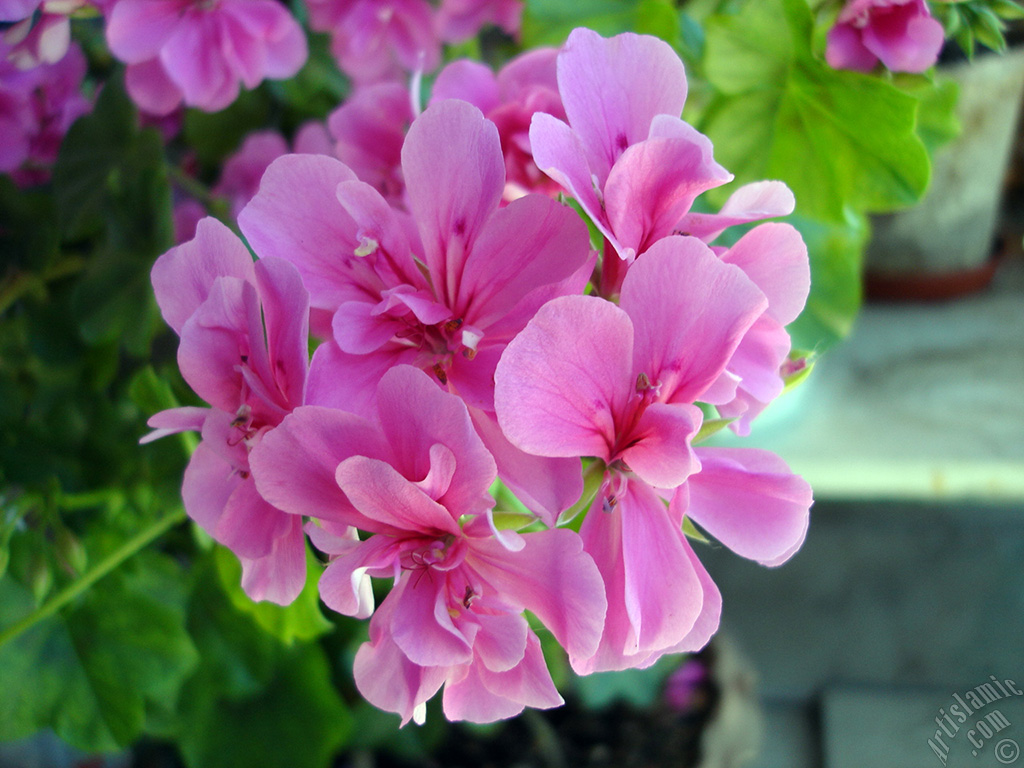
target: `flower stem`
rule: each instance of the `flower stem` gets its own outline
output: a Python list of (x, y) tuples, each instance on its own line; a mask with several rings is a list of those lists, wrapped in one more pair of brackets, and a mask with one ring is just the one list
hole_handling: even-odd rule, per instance
[(0, 632), (0, 647), (37, 623), (53, 615), (71, 602), (94, 584), (169, 530), (186, 519), (186, 514), (181, 507), (157, 520), (147, 528), (137, 534), (108, 555), (87, 572), (53, 596), (42, 605), (19, 621)]

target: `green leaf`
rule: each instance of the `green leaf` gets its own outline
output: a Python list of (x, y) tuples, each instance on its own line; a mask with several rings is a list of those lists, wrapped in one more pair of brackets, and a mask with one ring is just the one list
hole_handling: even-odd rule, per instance
[[(105, 751), (125, 746), (139, 737), (144, 729), (149, 706), (173, 707), (181, 684), (197, 663), (198, 654), (184, 628), (184, 590), (180, 570), (169, 560), (153, 553), (143, 553), (110, 575), (57, 617), (38, 623), (0, 648), (0, 666), (4, 671), (4, 685), (0, 687), (0, 740), (14, 740), (48, 727), (68, 743), (87, 751)], [(0, 582), (0, 627), (12, 624), (31, 610), (32, 602), (26, 590), (9, 578)]]
[(808, 249), (812, 278), (810, 293), (805, 310), (788, 328), (793, 340), (794, 347), (822, 352), (849, 334), (861, 303), (861, 275), (862, 254), (868, 235), (868, 227), (864, 217), (848, 213), (846, 221), (841, 224), (828, 223), (794, 215), (787, 220), (800, 231)]
[(0, 252), (4, 256), (3, 265), (0, 269), (0, 282), (9, 277), (7, 273), (15, 268), (42, 270), (56, 253), (59, 243), (58, 230), (56, 226), (57, 215), (53, 200), (50, 195), (37, 191), (19, 189), (8, 175), (0, 175)]
[(318, 580), (323, 571), (323, 567), (307, 548), (307, 580), (302, 592), (292, 604), (283, 606), (268, 602), (255, 602), (245, 594), (241, 587), (241, 566), (236, 556), (226, 548), (218, 546), (215, 551), (215, 558), (218, 574), (225, 591), (235, 609), (252, 617), (260, 627), (288, 646), (299, 640), (306, 641), (314, 639), (331, 630), (332, 626), (319, 609)]
[(1014, 0), (989, 0), (990, 3), (989, 8), (1000, 18), (1010, 20), (1020, 20), (1024, 19), (1024, 6)]
[(897, 80), (903, 91), (919, 99), (918, 122), (917, 132), (931, 154), (958, 136), (961, 129), (955, 110), (959, 93), (959, 84), (953, 80), (944, 78), (933, 81), (923, 77), (915, 77)]
[(351, 718), (332, 683), (331, 670), (320, 646), (300, 643), (287, 647), (257, 625), (253, 615), (238, 611), (220, 587), (214, 562), (197, 563), (189, 627), (203, 653), (198, 670), (184, 686), (176, 714), (164, 721), (161, 734), (177, 742), (190, 768), (281, 768), (325, 768), (351, 732)]
[(524, 47), (560, 46), (575, 27), (587, 27), (606, 37), (628, 31), (635, 31), (655, 35), (674, 45), (679, 44), (680, 22), (673, 3), (668, 0), (570, 0), (527, 0), (522, 23), (522, 36)]
[(226, 109), (216, 113), (208, 113), (193, 109), (186, 111), (183, 133), (187, 145), (194, 150), (201, 163), (210, 166), (218, 165), (226, 156), (237, 148), (249, 132), (264, 127), (269, 119), (272, 105), (267, 92), (262, 87), (252, 91), (245, 91)]
[(708, 20), (705, 67), (707, 76), (720, 95), (704, 115), (702, 128), (715, 144), (716, 158), (743, 183), (769, 178), (785, 180), (796, 196), (797, 210), (809, 216), (842, 223), (848, 206), (858, 211), (886, 211), (915, 203), (924, 193), (930, 173), (929, 157), (915, 130), (918, 101), (878, 78), (847, 71), (835, 71), (813, 56), (810, 48), (811, 16), (805, 0), (758, 0), (748, 3), (738, 16), (716, 16)]
[(736, 419), (733, 418), (719, 418), (715, 419), (705, 419), (702, 423), (701, 427), (696, 436), (692, 439), (692, 443), (696, 444), (704, 441), (713, 435), (725, 428)]

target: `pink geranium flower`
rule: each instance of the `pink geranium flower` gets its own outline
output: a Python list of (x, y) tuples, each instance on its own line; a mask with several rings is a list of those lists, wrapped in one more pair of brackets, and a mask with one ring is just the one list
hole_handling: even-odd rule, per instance
[(282, 79), (293, 76), (305, 62), (307, 54), (305, 35), (298, 23), (279, 2), (268, 0), (119, 0), (110, 12), (106, 30), (107, 39), (112, 53), (127, 64), (126, 86), (133, 99), (144, 111), (159, 115), (169, 114), (181, 103), (208, 111), (220, 111), (234, 101), (242, 85), (251, 90), (266, 78)]
[(374, 188), (354, 178), (352, 170), (332, 159), (295, 156), (278, 159), (268, 170), (258, 194), (239, 217), (241, 229), (258, 254), (284, 257), (296, 264), (310, 292), (313, 308), (333, 313), (333, 343), (320, 346), (311, 366), (311, 388), (319, 402), (362, 412), (371, 410), (375, 383), (386, 369), (404, 362), (428, 371), (439, 384), (464, 398), (503, 479), (514, 487), (526, 504), (550, 519), (578, 499), (581, 479), (568, 463), (536, 460), (507, 444), (493, 419), (493, 371), (503, 348), (548, 298), (583, 291), (593, 265), (585, 226), (570, 209), (538, 194), (526, 196), (500, 208), (505, 177), (497, 130), (472, 105), (452, 100), (432, 105), (411, 127), (401, 155), (411, 217), (393, 210)]
[(231, 231), (213, 218), (200, 220), (194, 240), (169, 250), (153, 265), (152, 282), (164, 318), (180, 337), (178, 361), (184, 379), (211, 408), (177, 408), (155, 414), (147, 423), (156, 429), (143, 442), (175, 432), (197, 429), (203, 436), (186, 469), (182, 491), (186, 511), (208, 534), (238, 554), (243, 566), (243, 588), (254, 599), (286, 604), (295, 599), (305, 582), (305, 545), (301, 519), (281, 511), (259, 497), (249, 466), (249, 452), (304, 399), (308, 353), (308, 297), (292, 264), (270, 258), (254, 264), (245, 246)]
[[(375, 421), (342, 411), (306, 406), (295, 411), (253, 451), (252, 463), (262, 495), (298, 517), (307, 513), (325, 519), (324, 527), (310, 526), (310, 534), (319, 547), (334, 556), (319, 584), (326, 605), (346, 614), (364, 617), (374, 609), (366, 577), (394, 578), (394, 586), (371, 620), (370, 641), (361, 647), (355, 659), (355, 681), (364, 697), (379, 707), (422, 722), (425, 702), (444, 684), (444, 708), (447, 719), (487, 722), (516, 715), (526, 706), (546, 708), (563, 703), (548, 674), (538, 640), (521, 613), (528, 609), (545, 623), (574, 659), (593, 654), (600, 634), (605, 605), (600, 577), (576, 534), (566, 530), (495, 536), (489, 520), (491, 500), (487, 490), (495, 478), (495, 465), (473, 427), (466, 407), (459, 399), (438, 389), (421, 371), (403, 365), (386, 372), (379, 386)], [(347, 525), (372, 533), (361, 542)]]
[[(557, 298), (544, 306), (505, 351), (497, 368), (495, 401), (499, 423), (511, 442), (527, 452), (552, 457), (594, 456), (603, 481), (580, 531), (586, 549), (594, 558), (604, 578), (609, 605), (608, 616), (598, 653), (575, 668), (582, 673), (647, 665), (664, 653), (698, 649), (717, 627), (720, 598), (680, 530), (689, 486), (703, 487), (703, 455), (690, 446), (703, 421), (695, 401), (728, 401), (735, 397), (736, 378), (723, 375), (746, 334), (768, 307), (768, 299), (738, 267), (725, 263), (695, 238), (669, 237), (655, 243), (624, 277), (620, 308), (598, 297), (576, 296)], [(807, 504), (791, 503), (770, 519), (748, 518), (770, 551), (791, 552), (806, 527)], [(740, 459), (729, 480), (749, 490)], [(727, 506), (706, 506), (711, 517)], [(663, 499), (672, 496), (679, 500), (666, 510)]]
[(568, 123), (542, 113), (534, 116), (529, 134), (534, 158), (540, 168), (574, 197), (607, 240), (600, 287), (602, 295), (615, 296), (628, 265), (661, 238), (674, 234), (716, 235), (729, 225), (792, 212), (792, 194), (779, 182), (764, 182), (736, 191), (720, 218), (689, 214), (692, 203), (702, 192), (730, 181), (733, 177), (714, 160), (711, 142), (680, 118), (688, 89), (683, 64), (670, 46), (656, 38), (626, 33), (606, 40), (588, 29), (574, 29), (558, 57), (558, 84)]
[(312, 29), (332, 34), (332, 51), (341, 69), (360, 85), (403, 79), (410, 71), (432, 72), (440, 62), (441, 44), (437, 34), (433, 7), (424, 0), (307, 0)]
[(920, 73), (934, 65), (944, 42), (944, 33), (941, 23), (932, 17), (925, 0), (848, 0), (827, 37), (826, 60), (833, 68), (869, 72), (880, 62), (891, 71)]
[(508, 62), (496, 75), (489, 67), (471, 60), (460, 60), (451, 63), (439, 73), (432, 90), (432, 102), (452, 98), (461, 99), (477, 106), (498, 128), (506, 173), (505, 200), (513, 200), (529, 192), (540, 192), (554, 197), (561, 188), (539, 170), (533, 158), (529, 135), (531, 120), (534, 114), (542, 112), (564, 120), (565, 114), (558, 92), (556, 76), (557, 49), (542, 48), (529, 51)]

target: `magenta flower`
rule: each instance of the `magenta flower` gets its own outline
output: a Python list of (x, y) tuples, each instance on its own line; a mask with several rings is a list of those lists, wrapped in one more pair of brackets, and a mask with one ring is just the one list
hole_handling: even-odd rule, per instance
[(833, 68), (869, 72), (880, 62), (891, 71), (920, 73), (934, 65), (944, 42), (944, 33), (941, 23), (932, 17), (925, 0), (848, 0), (827, 37), (826, 60)]
[(152, 282), (164, 319), (180, 336), (178, 364), (186, 381), (212, 408), (178, 408), (157, 413), (148, 422), (156, 430), (143, 441), (186, 430), (199, 430), (203, 438), (186, 469), (182, 491), (186, 512), (217, 541), (232, 549), (243, 564), (243, 588), (253, 599), (288, 604), (298, 595), (305, 581), (305, 545), (301, 519), (281, 511), (260, 498), (249, 467), (249, 452), (304, 399), (307, 359), (308, 297), (293, 266), (280, 260), (264, 259), (254, 265), (245, 245), (215, 218), (200, 220), (195, 239), (168, 251), (153, 265)]
[(435, 70), (440, 61), (441, 45), (436, 30), (433, 7), (424, 0), (308, 0), (311, 28), (332, 34), (332, 51), (341, 69), (360, 85), (403, 79), (411, 71), (429, 72)]
[(159, 115), (169, 114), (181, 103), (208, 111), (219, 111), (234, 101), (242, 85), (251, 90), (266, 78), (280, 79), (293, 76), (306, 61), (307, 51), (305, 36), (299, 24), (280, 3), (270, 0), (119, 0), (110, 12), (106, 33), (111, 52), (127, 64), (126, 87), (133, 99), (144, 111)]
[(8, 47), (0, 42), (0, 172), (10, 173), (16, 182), (23, 186), (45, 182), (49, 178), (51, 165), (55, 162), (64, 137), (73, 122), (90, 109), (90, 105), (80, 91), (86, 70), (86, 59), (77, 45), (71, 46), (64, 57), (54, 64), (41, 64), (25, 70), (17, 69), (7, 58)]
[(0, 22), (15, 22), (20, 21), (30, 16), (38, 9), (43, 0), (0, 0)]
[[(598, 653), (575, 667), (580, 673), (649, 665), (664, 653), (698, 649), (716, 629), (721, 598), (682, 534), (687, 488), (701, 485), (702, 456), (690, 446), (703, 421), (695, 400), (732, 400), (737, 380), (723, 375), (745, 335), (769, 306), (766, 297), (738, 267), (725, 263), (695, 238), (669, 237), (655, 243), (624, 277), (620, 308), (600, 298), (583, 296), (560, 297), (546, 304), (504, 352), (497, 368), (495, 401), (499, 423), (512, 443), (528, 453), (556, 457), (593, 456), (604, 479), (580, 530), (586, 551), (593, 556), (605, 582), (609, 609)], [(749, 518), (768, 548), (790, 550), (794, 547), (793, 527)], [(782, 522), (806, 519), (806, 507), (783, 507)], [(732, 478), (745, 489), (750, 484), (734, 471)], [(709, 505), (708, 516), (714, 517), (720, 509)], [(666, 510), (663, 498), (678, 499)]]
[(529, 135), (531, 119), (535, 113), (542, 112), (564, 120), (565, 114), (558, 92), (556, 76), (557, 49), (541, 48), (526, 52), (509, 62), (495, 75), (488, 66), (469, 60), (455, 61), (444, 68), (435, 80), (432, 93), (432, 102), (452, 98), (462, 99), (475, 105), (497, 126), (505, 163), (506, 177), (505, 200), (513, 200), (529, 192), (540, 192), (554, 197), (561, 188), (540, 171), (533, 159)]
[(284, 257), (296, 264), (310, 292), (313, 308), (333, 313), (333, 344), (321, 345), (311, 365), (310, 384), (318, 402), (364, 413), (372, 409), (374, 386), (382, 372), (404, 362), (430, 372), (437, 382), (463, 398), (503, 477), (528, 506), (551, 519), (579, 498), (579, 471), (566, 462), (537, 460), (508, 445), (493, 418), (493, 371), (502, 350), (542, 304), (553, 296), (582, 292), (593, 265), (585, 226), (571, 210), (543, 196), (531, 195), (499, 208), (504, 182), (504, 168), (497, 131), (473, 106), (454, 100), (432, 105), (411, 127), (402, 152), (402, 164), (412, 218), (394, 211), (373, 187), (354, 179), (351, 169), (327, 158), (284, 157), (269, 168), (258, 194), (240, 216), (240, 227), (258, 254)]
[[(260, 492), (273, 503), (297, 516), (313, 514), (326, 520), (323, 528), (309, 527), (316, 545), (335, 556), (319, 582), (326, 605), (348, 615), (367, 616), (374, 608), (366, 577), (393, 578), (396, 583), (371, 620), (369, 641), (360, 648), (355, 661), (355, 680), (362, 694), (374, 705), (422, 723), (425, 702), (443, 685), (446, 718), (487, 722), (515, 715), (526, 706), (546, 708), (562, 703), (547, 671), (538, 640), (521, 614), (529, 609), (547, 625), (573, 658), (591, 656), (598, 643), (605, 606), (600, 577), (576, 534), (566, 530), (495, 536), (489, 518), (492, 501), (487, 492), (497, 472), (460, 399), (438, 389), (423, 372), (403, 365), (386, 372), (378, 388), (376, 419), (372, 423), (352, 413), (308, 406), (296, 410), (252, 452), (252, 463)], [(346, 525), (372, 533), (361, 542)]]

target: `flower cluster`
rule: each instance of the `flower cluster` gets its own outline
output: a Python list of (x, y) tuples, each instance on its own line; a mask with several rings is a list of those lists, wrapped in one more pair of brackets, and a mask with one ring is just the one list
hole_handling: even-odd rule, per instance
[(926, 0), (849, 0), (841, 11), (827, 38), (826, 61), (834, 68), (870, 72), (880, 61), (886, 68), (895, 72), (923, 72), (935, 64), (944, 42), (945, 35), (942, 24), (932, 16)]
[[(669, 45), (630, 33), (609, 39), (579, 28), (560, 51), (529, 54), (498, 74), (461, 62), (444, 71), (422, 115), (385, 88), (352, 102), (330, 120), (337, 154), (285, 154), (272, 161), (237, 223), (258, 261), (235, 234), (212, 218), (200, 221), (195, 237), (159, 258), (152, 279), (163, 316), (180, 337), (178, 360), (183, 376), (210, 408), (178, 408), (153, 415), (150, 439), (185, 429), (202, 433), (182, 484), (186, 510), (212, 537), (238, 554), (248, 595), (287, 604), (306, 582), (306, 537), (330, 562), (319, 578), (320, 597), (333, 611), (370, 620), (369, 639), (355, 655), (355, 684), (374, 705), (421, 722), (427, 700), (442, 688), (446, 717), (485, 722), (559, 704), (530, 612), (562, 647), (578, 673), (648, 666), (664, 654), (700, 649), (717, 629), (722, 598), (688, 541), (699, 530), (754, 561), (774, 566), (795, 553), (805, 536), (812, 491), (779, 457), (761, 450), (699, 447), (703, 435), (728, 422), (739, 432), (780, 392), (790, 344), (785, 328), (803, 308), (809, 286), (807, 251), (797, 231), (785, 223), (758, 223), (728, 248), (714, 243), (724, 229), (790, 213), (793, 197), (780, 182), (763, 182), (738, 189), (717, 215), (690, 211), (697, 195), (732, 178), (714, 159), (710, 142), (679, 118), (687, 92), (683, 66)], [(579, 215), (555, 196), (571, 195), (605, 238), (600, 258)], [(495, 507), (495, 481), (514, 493), (530, 514)], [(375, 156), (366, 135), (383, 124), (389, 141)], [(373, 579), (392, 580), (387, 596), (375, 607)], [(308, 359), (309, 329), (322, 340)]]

